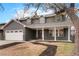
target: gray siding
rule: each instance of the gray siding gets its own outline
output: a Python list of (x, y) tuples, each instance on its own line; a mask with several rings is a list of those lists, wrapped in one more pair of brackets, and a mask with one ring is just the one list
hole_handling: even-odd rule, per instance
[(65, 16), (54, 16), (52, 17), (46, 17), (46, 23), (58, 22), (66, 21), (65, 20)]
[(24, 35), (25, 39), (23, 40), (27, 40), (25, 41), (30, 40), (37, 38), (34, 36), (36, 35), (36, 31), (28, 28), (25, 28), (25, 37)]
[(18, 23), (13, 21), (14, 22), (12, 22), (7, 26), (3, 29), (5, 30), (16, 30), (23, 29), (23, 26), (22, 25)]
[(38, 19), (33, 19), (32, 22), (32, 24), (39, 24), (40, 22), (40, 20)]
[(51, 36), (53, 35), (51, 34), (49, 34), (49, 30), (45, 30), (45, 34), (44, 32), (45, 36), (44, 34), (45, 38), (46, 39), (51, 40), (49, 39), (53, 40), (55, 38)]
[(46, 19), (46, 23), (51, 23), (56, 21), (55, 18), (56, 17), (49, 17), (47, 18)]

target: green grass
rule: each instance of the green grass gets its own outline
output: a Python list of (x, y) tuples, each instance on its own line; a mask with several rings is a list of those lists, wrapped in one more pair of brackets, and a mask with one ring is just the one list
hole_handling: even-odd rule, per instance
[[(49, 44), (47, 45), (52, 45), (53, 47), (53, 45), (57, 46), (57, 50), (55, 56), (69, 56), (73, 55), (74, 51), (73, 53), (74, 47), (74, 43), (61, 41), (55, 42), (51, 42), (53, 41), (49, 42), (38, 42), (40, 43)], [(52, 49), (51, 53), (53, 51)]]
[(68, 56), (73, 55), (74, 45), (74, 43), (61, 43), (57, 45), (58, 47), (56, 55), (61, 56)]

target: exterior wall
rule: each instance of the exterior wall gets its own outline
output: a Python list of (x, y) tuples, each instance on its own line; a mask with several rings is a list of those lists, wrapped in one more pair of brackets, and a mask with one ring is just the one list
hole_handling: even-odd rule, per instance
[(3, 30), (0, 30), (0, 40), (4, 40), (3, 34)]
[[(7, 30), (23, 30), (24, 33), (24, 28), (21, 24), (17, 24), (19, 23), (12, 21), (14, 22), (12, 22), (7, 26), (3, 29), (4, 33), (3, 31), (4, 39), (5, 39), (5, 31)], [(24, 40), (24, 37), (23, 38)]]
[(61, 22), (65, 20), (65, 19), (64, 15), (63, 17), (59, 15), (58, 16), (48, 17), (46, 19), (46, 23), (58, 22)]
[(65, 21), (65, 16), (59, 15), (55, 16), (47, 17), (43, 17), (32, 19), (32, 24), (36, 24), (47, 23), (60, 22)]
[(41, 22), (42, 24), (46, 22), (45, 19), (45, 17), (41, 16), (39, 20), (40, 20), (40, 24)]
[(64, 35), (62, 36), (57, 37), (58, 40), (68, 40), (68, 28), (64, 28)]
[(32, 24), (39, 24), (40, 22), (41, 21), (37, 18), (38, 19), (32, 19)]
[(31, 19), (27, 19), (26, 22), (26, 24), (31, 24), (32, 23)]
[(32, 29), (26, 28), (25, 29), (25, 36), (24, 34), (25, 39), (23, 39), (27, 41), (28, 40), (36, 39), (36, 31)]
[(23, 26), (22, 25), (17, 23), (18, 22), (12, 22), (12, 23), (5, 27), (4, 30), (16, 30), (23, 29)]
[(49, 39), (53, 40), (55, 38), (52, 36), (53, 35), (49, 33), (49, 30), (45, 29), (44, 35), (45, 39), (51, 40)]
[(49, 17), (47, 18), (46, 19), (46, 23), (51, 23), (56, 21), (55, 18), (56, 17)]

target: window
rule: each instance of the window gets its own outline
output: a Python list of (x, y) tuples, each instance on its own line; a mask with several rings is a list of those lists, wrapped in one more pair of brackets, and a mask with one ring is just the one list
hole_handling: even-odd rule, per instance
[(64, 36), (64, 29), (60, 29), (59, 32), (59, 36)]
[(51, 31), (52, 34), (52, 38), (54, 35), (54, 30), (52, 30), (52, 33)]
[(21, 32), (23, 31), (18, 31)]
[(62, 16), (62, 20), (63, 22), (66, 18), (63, 14)]
[[(56, 32), (56, 36), (59, 37), (63, 37), (64, 35), (64, 29), (60, 29), (58, 30), (57, 28)], [(54, 30), (49, 30), (49, 34), (53, 37), (55, 34)]]
[(34, 19), (33, 22), (34, 24), (38, 24), (39, 23), (39, 19)]
[(27, 19), (27, 24), (31, 24), (31, 19)]
[(13, 33), (13, 31), (10, 32)]
[(52, 31), (53, 30), (49, 30), (49, 35), (53, 36)]
[(17, 32), (19, 31), (14, 31)]
[(45, 23), (45, 18), (43, 17), (40, 18), (40, 23)]

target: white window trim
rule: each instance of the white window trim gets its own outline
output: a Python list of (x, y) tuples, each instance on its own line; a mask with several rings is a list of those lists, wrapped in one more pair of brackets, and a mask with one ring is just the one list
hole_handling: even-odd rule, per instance
[(11, 33), (11, 31), (13, 31), (14, 34), (15, 31), (19, 32), (22, 31), (23, 33), (23, 30), (9, 30), (4, 31), (7, 33)]

